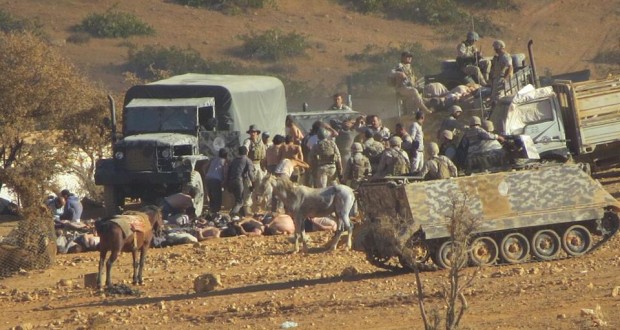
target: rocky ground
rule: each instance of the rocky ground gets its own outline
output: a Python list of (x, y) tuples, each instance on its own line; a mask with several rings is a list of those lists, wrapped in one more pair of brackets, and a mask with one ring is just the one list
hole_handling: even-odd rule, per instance
[[(300, 328), (339, 328), (344, 329), (377, 328), (386, 329), (423, 328), (417, 305), (414, 275), (389, 272), (370, 265), (362, 252), (339, 249), (335, 252), (323, 252), (320, 246), (329, 239), (327, 233), (312, 233), (309, 254), (290, 254), (292, 246), (286, 237), (244, 237), (215, 239), (198, 244), (151, 250), (145, 274), (147, 284), (135, 287), (131, 285), (131, 256), (124, 253), (114, 268), (113, 281), (138, 291), (138, 295), (104, 294), (84, 286), (84, 276), (97, 270), (98, 253), (59, 256), (51, 269), (27, 271), (0, 281), (0, 327), (43, 328), (173, 328), (188, 327), (272, 329), (295, 324)], [(462, 322), (466, 327), (479, 329), (574, 329), (606, 324), (608, 328), (620, 328), (620, 303), (618, 270), (620, 266), (620, 235), (616, 235), (612, 240), (591, 254), (578, 258), (483, 268), (466, 296), (470, 306)], [(444, 311), (444, 303), (440, 294), (448, 273), (444, 271), (424, 272), (422, 278), (428, 307)], [(194, 293), (194, 278), (207, 272), (220, 277), (221, 286), (208, 293)], [(620, 171), (612, 170), (598, 176), (608, 190), (618, 198), (620, 193)], [(467, 268), (466, 273), (473, 273), (475, 268)]]

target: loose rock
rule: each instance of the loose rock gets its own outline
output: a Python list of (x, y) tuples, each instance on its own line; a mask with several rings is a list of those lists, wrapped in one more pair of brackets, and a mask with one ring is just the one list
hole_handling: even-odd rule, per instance
[(208, 273), (200, 275), (194, 279), (194, 289), (196, 293), (203, 293), (213, 291), (217, 287), (222, 286), (220, 275)]

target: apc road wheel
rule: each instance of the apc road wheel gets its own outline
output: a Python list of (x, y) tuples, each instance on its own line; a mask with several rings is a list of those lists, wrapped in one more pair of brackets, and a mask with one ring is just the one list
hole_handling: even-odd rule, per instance
[(540, 230), (534, 234), (531, 241), (532, 249), (532, 254), (540, 260), (546, 261), (555, 259), (555, 258), (559, 251), (561, 246), (561, 242), (559, 236), (554, 230), (546, 229), (544, 230)]
[(119, 206), (122, 206), (120, 200), (125, 197), (121, 197), (114, 185), (105, 185), (103, 190), (104, 206), (107, 216), (111, 216), (119, 214)]
[(473, 265), (478, 266), (484, 266), (491, 265), (495, 263), (499, 255), (499, 250), (497, 245), (495, 241), (490, 237), (485, 236), (476, 238), (471, 244), (469, 255), (471, 261)]
[(467, 257), (465, 255), (461, 256), (455, 255), (455, 250), (451, 241), (444, 241), (440, 246), (435, 252), (432, 256), (434, 263), (441, 268), (447, 269), (452, 267), (453, 262), (460, 261), (461, 267), (465, 266), (467, 261)]
[(196, 211), (196, 215), (199, 216), (203, 213), (204, 199), (204, 190), (203, 183), (201, 175), (198, 171), (192, 171), (189, 184), (188, 182), (186, 187), (194, 187), (196, 190), (196, 195), (194, 198), (194, 207)]
[(579, 256), (584, 254), (590, 250), (592, 243), (592, 238), (590, 233), (586, 227), (579, 225), (575, 225), (568, 228), (565, 232), (562, 239), (562, 245), (566, 253), (571, 256)]
[(501, 242), (500, 251), (502, 258), (508, 263), (514, 264), (524, 262), (529, 255), (530, 251), (530, 246), (528, 241), (526, 237), (519, 233), (512, 233), (505, 236)]

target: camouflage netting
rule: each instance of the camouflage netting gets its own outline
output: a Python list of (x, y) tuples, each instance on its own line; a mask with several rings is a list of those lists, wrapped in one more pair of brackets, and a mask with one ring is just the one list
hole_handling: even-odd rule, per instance
[(55, 239), (56, 239), (53, 221), (49, 219), (37, 217), (37, 218), (26, 219), (19, 221), (17, 227), (14, 229), (5, 237), (0, 238), (0, 278), (10, 276), (21, 269), (26, 270), (48, 268), (54, 263), (57, 249)]

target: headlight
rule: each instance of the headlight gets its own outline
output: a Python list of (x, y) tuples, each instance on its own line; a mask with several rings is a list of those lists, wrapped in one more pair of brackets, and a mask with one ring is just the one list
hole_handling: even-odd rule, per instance
[(124, 153), (121, 151), (117, 151), (114, 156), (116, 156), (114, 157), (118, 160), (122, 160), (124, 157)]
[(165, 158), (169, 158), (171, 157), (171, 153), (170, 149), (164, 149), (161, 153), (162, 157)]

